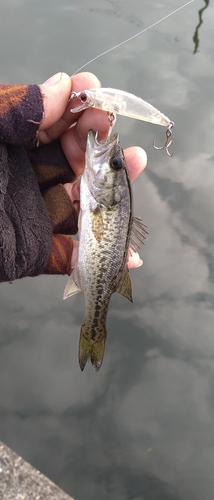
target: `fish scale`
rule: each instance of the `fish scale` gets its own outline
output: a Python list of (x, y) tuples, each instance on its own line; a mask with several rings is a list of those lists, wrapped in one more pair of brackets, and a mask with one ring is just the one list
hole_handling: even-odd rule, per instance
[[(121, 232), (122, 220), (126, 229), (129, 223), (130, 201), (129, 193), (128, 192), (119, 205), (117, 205), (112, 209), (101, 209), (103, 224), (103, 236), (101, 241), (97, 242), (92, 230), (93, 222), (93, 213), (90, 211), (90, 223), (87, 231), (83, 230), (83, 238), (81, 239), (79, 253), (79, 266), (82, 270), (82, 277), (81, 284), (84, 291), (85, 303), (85, 308), (84, 327), (90, 334), (90, 339), (101, 342), (105, 342), (106, 334), (106, 330), (105, 325), (109, 302), (112, 294), (115, 290), (118, 281), (126, 263), (128, 247), (128, 239), (127, 230)], [(90, 249), (86, 257), (85, 249)], [(85, 350), (81, 346), (80, 350)], [(88, 199), (90, 206), (90, 197)], [(84, 191), (81, 196), (84, 196)], [(90, 265), (87, 264), (90, 260)]]

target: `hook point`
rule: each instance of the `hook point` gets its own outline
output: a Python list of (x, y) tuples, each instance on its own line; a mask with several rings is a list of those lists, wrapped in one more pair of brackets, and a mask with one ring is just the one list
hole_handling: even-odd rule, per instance
[(172, 132), (172, 131), (174, 124), (173, 120), (172, 122), (171, 120), (167, 128), (166, 132), (166, 136), (164, 144), (162, 147), (158, 147), (155, 145), (155, 141), (153, 141), (153, 146), (156, 150), (160, 150), (165, 149), (168, 156), (172, 157), (173, 155), (173, 153), (170, 153), (169, 151), (169, 147), (171, 144), (173, 139)]

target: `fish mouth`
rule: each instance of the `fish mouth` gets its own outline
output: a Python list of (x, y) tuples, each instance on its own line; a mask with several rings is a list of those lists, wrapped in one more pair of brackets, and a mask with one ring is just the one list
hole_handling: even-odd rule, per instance
[(119, 143), (119, 134), (116, 133), (112, 136), (107, 137), (107, 139), (103, 141), (98, 141), (97, 136), (98, 138), (98, 133), (91, 129), (88, 133), (87, 140), (87, 150), (88, 148), (94, 151), (94, 157), (98, 158), (109, 154), (112, 149)]

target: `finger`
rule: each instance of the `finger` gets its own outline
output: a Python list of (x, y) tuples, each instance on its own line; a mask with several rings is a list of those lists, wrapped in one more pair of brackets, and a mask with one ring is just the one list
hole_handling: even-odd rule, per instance
[(75, 240), (73, 240), (73, 248), (71, 260), (71, 268), (74, 268), (76, 263), (78, 262), (78, 254), (79, 246), (79, 242)]
[(79, 118), (77, 124), (62, 135), (60, 139), (62, 148), (67, 159), (72, 168), (72, 169), (76, 176), (80, 176), (84, 168), (85, 162), (85, 153), (88, 130), (92, 129), (96, 132), (98, 132), (98, 139), (103, 141), (107, 137), (109, 130), (110, 122), (109, 124), (108, 114), (104, 111), (96, 109), (88, 108), (82, 114)]
[[(82, 113), (75, 114), (70, 112), (71, 105), (68, 101), (72, 90), (76, 92), (93, 87), (98, 87), (101, 85), (96, 76), (91, 73), (85, 73), (81, 73), (71, 78), (64, 73), (60, 73), (56, 75), (40, 86), (41, 91), (44, 97), (44, 119), (40, 127), (40, 131), (38, 137), (40, 142), (44, 143), (48, 143), (56, 139), (73, 124)], [(60, 79), (57, 83), (53, 83), (57, 80), (57, 75), (59, 75)]]
[(76, 210), (77, 214), (79, 214), (80, 208), (80, 180), (78, 180), (74, 183), (67, 183), (63, 184), (63, 186), (67, 193), (73, 205)]
[(60, 120), (62, 116), (67, 105), (67, 103), (71, 90), (71, 79), (67, 74), (63, 73), (57, 73), (46, 81), (44, 84), (40, 85), (40, 89), (43, 96), (44, 113), (44, 117), (41, 125), (39, 130), (42, 131), (46, 130), (59, 120)]
[(143, 171), (146, 167), (147, 163), (147, 154), (142, 148), (135, 146), (128, 148), (124, 150), (124, 154), (128, 171), (131, 182), (133, 182)]
[(143, 262), (140, 257), (138, 253), (137, 252), (133, 252), (129, 254), (127, 263), (128, 269), (137, 268), (141, 266), (142, 266)]

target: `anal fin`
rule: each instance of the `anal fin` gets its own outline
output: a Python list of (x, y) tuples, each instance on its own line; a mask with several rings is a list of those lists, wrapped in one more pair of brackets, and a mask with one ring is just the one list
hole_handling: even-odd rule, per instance
[(75, 266), (71, 273), (71, 274), (68, 279), (68, 281), (65, 288), (63, 296), (63, 300), (64, 300), (82, 291), (80, 285), (79, 275), (79, 271), (78, 266)]
[(131, 281), (129, 273), (129, 271), (127, 270), (124, 275), (121, 281), (116, 290), (117, 293), (119, 293), (132, 302), (133, 302), (132, 295), (132, 290)]

